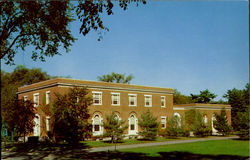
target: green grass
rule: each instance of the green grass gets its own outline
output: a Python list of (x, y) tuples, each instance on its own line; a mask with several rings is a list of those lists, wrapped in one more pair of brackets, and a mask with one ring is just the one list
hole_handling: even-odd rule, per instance
[[(191, 138), (183, 137), (179, 137), (175, 139), (171, 139), (162, 137), (156, 137), (158, 138), (154, 141), (139, 140), (135, 139), (131, 139), (123, 140), (123, 141), (116, 144), (117, 145), (123, 145), (138, 144), (145, 143), (160, 142), (176, 140), (194, 139), (198, 139), (196, 138)], [(113, 142), (113, 144), (108, 142), (100, 141), (82, 141), (84, 142), (80, 142), (90, 147), (102, 147), (115, 145)]]
[(199, 142), (188, 143), (178, 144), (174, 144), (161, 146), (147, 147), (128, 149), (118, 150), (121, 152), (127, 152), (144, 153), (150, 156), (160, 156), (159, 152), (187, 152), (195, 154), (216, 155), (226, 155), (245, 156), (249, 156), (249, 143), (250, 141), (238, 140), (234, 140), (231, 139), (227, 140), (215, 140)]

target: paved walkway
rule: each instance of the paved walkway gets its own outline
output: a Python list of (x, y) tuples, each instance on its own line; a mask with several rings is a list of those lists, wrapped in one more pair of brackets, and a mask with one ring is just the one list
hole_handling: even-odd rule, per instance
[[(158, 142), (146, 143), (138, 144), (124, 145), (120, 145), (116, 146), (116, 150), (122, 149), (135, 148), (143, 147), (156, 146), (172, 144), (186, 143), (195, 142), (203, 141), (214, 140), (219, 140), (230, 139), (239, 138), (235, 136), (236, 137), (220, 137), (204, 138), (197, 139), (183, 140), (174, 140), (162, 142)], [(91, 152), (98, 152), (102, 151), (115, 150), (115, 146), (109, 146), (107, 147), (98, 147), (92, 148), (87, 151)]]

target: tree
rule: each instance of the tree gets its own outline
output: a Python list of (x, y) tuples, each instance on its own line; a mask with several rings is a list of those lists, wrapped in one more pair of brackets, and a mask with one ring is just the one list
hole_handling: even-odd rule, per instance
[(205, 123), (201, 113), (197, 110), (193, 109), (194, 110), (191, 110), (185, 113), (185, 121), (187, 125), (190, 130), (191, 131), (193, 132), (195, 136), (202, 137), (207, 136), (211, 134), (211, 127)]
[(25, 136), (29, 133), (33, 132), (34, 123), (35, 113), (35, 108), (33, 107), (33, 103), (31, 103), (28, 99), (27, 101), (15, 99), (12, 101), (10, 101), (10, 104), (6, 106), (5, 105), (5, 109), (8, 109), (8, 112), (2, 112), (2, 116), (4, 117), (4, 122), (7, 126), (7, 127), (10, 131), (14, 131), (14, 128), (17, 135), (18, 136), (23, 136), (24, 138), (24, 143), (25, 141)]
[(218, 95), (216, 95), (212, 93), (207, 89), (199, 92), (201, 93), (197, 95), (191, 94), (192, 101), (193, 100), (195, 101), (193, 102), (202, 103), (208, 103), (217, 96)]
[(228, 124), (226, 113), (225, 109), (221, 110), (221, 113), (219, 114), (215, 112), (214, 115), (215, 113), (215, 120), (213, 121), (214, 127), (219, 133), (223, 135), (223, 136), (228, 135), (230, 134), (231, 128)]
[(174, 93), (173, 98), (174, 104), (185, 104), (192, 103), (192, 101), (191, 97), (180, 94), (182, 93), (180, 92), (176, 89), (174, 89)]
[(104, 126), (105, 132), (104, 136), (111, 137), (111, 140), (112, 144), (115, 140), (117, 141), (121, 139), (122, 139), (122, 135), (124, 131), (124, 130), (128, 128), (128, 126), (122, 126), (125, 122), (126, 121), (121, 121), (114, 112), (110, 115), (107, 115), (106, 118), (106, 122), (104, 122)]
[(73, 88), (66, 94), (62, 95), (57, 93), (55, 101), (53, 107), (53, 114), (52, 118), (54, 122), (52, 125), (54, 138), (61, 138), (65, 140), (69, 143), (75, 143), (82, 139), (84, 140), (84, 138), (88, 137), (91, 133), (91, 124), (87, 121), (90, 116), (88, 112), (88, 107), (92, 102), (92, 98), (88, 96), (87, 97), (88, 91), (86, 88)]
[[(1, 21), (0, 26), (0, 58), (5, 60), (6, 64), (13, 64), (14, 62), (13, 58), (17, 53), (19, 49), (25, 50), (26, 46), (33, 46), (34, 48), (32, 52), (32, 59), (35, 60), (38, 58), (42, 61), (44, 61), (46, 56), (60, 55), (58, 50), (61, 45), (68, 53), (70, 47), (75, 40), (70, 31), (70, 23), (75, 20), (73, 15), (76, 13), (78, 20), (82, 23), (79, 32), (85, 36), (92, 30), (98, 31), (99, 35), (99, 41), (102, 37), (102, 31), (108, 31), (108, 27), (104, 27), (101, 17), (104, 12), (108, 15), (114, 14), (112, 10), (114, 5), (111, 0), (103, 1), (97, 1), (83, 0), (72, 3), (69, 0), (57, 1), (44, 0), (46, 1), (0, 1), (0, 17)], [(118, 1), (119, 5), (123, 10), (127, 9), (129, 3), (137, 3), (137, 5), (142, 2), (145, 4), (146, 0), (136, 0), (134, 1)]]
[(226, 94), (223, 97), (228, 99), (228, 102), (231, 106), (232, 107), (231, 111), (232, 123), (232, 128), (233, 126), (234, 130), (239, 131), (239, 127), (241, 122), (239, 121), (238, 120), (239, 117), (237, 115), (239, 112), (244, 113), (250, 114), (249, 113), (249, 84), (247, 84), (245, 88), (246, 89), (241, 90), (237, 89), (228, 90)]
[(134, 78), (133, 75), (129, 74), (131, 75), (126, 76), (125, 74), (121, 74), (113, 72), (110, 74), (100, 76), (102, 77), (98, 76), (97, 78), (99, 81), (110, 82), (121, 83), (125, 83), (129, 84), (132, 79)]
[(139, 119), (139, 123), (138, 123), (142, 131), (138, 133), (145, 139), (150, 140), (154, 140), (156, 138), (159, 124), (157, 121), (157, 117), (153, 117), (153, 116), (149, 110), (147, 111), (141, 115), (141, 119)]
[[(16, 94), (18, 90), (18, 87), (20, 87), (24, 85), (28, 85), (34, 83), (49, 79), (51, 78), (46, 72), (42, 72), (41, 69), (33, 68), (34, 69), (29, 69), (23, 66), (17, 66), (12, 73), (1, 71), (1, 110), (2, 122), (8, 124), (7, 127), (9, 131), (13, 131), (16, 126), (13, 124), (16, 124), (15, 117), (19, 112), (19, 108), (15, 108), (20, 105), (20, 107), (22, 106), (20, 101), (19, 103), (18, 98)], [(20, 113), (25, 116), (26, 114), (29, 118), (28, 113), (30, 112), (25, 112)]]
[(167, 136), (174, 137), (184, 136), (188, 136), (189, 134), (188, 130), (185, 129), (185, 124), (184, 126), (183, 118), (181, 118), (177, 116), (173, 116), (170, 120), (169, 118), (166, 128), (166, 130)]

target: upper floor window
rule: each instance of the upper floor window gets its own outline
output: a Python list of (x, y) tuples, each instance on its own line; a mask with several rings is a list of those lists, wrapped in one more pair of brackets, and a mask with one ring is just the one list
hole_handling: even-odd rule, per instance
[(145, 97), (145, 107), (152, 107), (152, 95), (144, 95)]
[(46, 91), (46, 105), (50, 103), (50, 91)]
[(27, 101), (28, 100), (28, 96), (24, 96), (24, 101)]
[(120, 93), (111, 93), (112, 105), (120, 105)]
[(39, 93), (35, 93), (34, 95), (33, 93), (33, 97), (34, 107), (38, 107), (39, 105)]
[(128, 94), (129, 98), (129, 106), (136, 106), (137, 104), (137, 95), (135, 94)]
[(92, 92), (93, 96), (93, 104), (96, 105), (102, 105), (102, 92), (98, 92), (94, 91)]
[(166, 116), (161, 116), (161, 127), (162, 129), (166, 128)]
[(165, 96), (161, 96), (161, 107), (166, 107), (166, 97)]

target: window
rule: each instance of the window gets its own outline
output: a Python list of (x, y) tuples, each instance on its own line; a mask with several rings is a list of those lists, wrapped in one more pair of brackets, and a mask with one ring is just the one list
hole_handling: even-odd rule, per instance
[(24, 102), (28, 100), (28, 97), (26, 96), (24, 96)]
[(152, 95), (145, 95), (145, 107), (152, 107)]
[(38, 107), (39, 105), (39, 93), (35, 93), (37, 94), (33, 94), (33, 97), (34, 107)]
[(135, 94), (130, 94), (128, 95), (129, 97), (129, 106), (136, 106), (137, 104), (137, 95)]
[(120, 93), (111, 93), (112, 101), (112, 105), (120, 105)]
[(46, 105), (50, 103), (50, 91), (46, 91)]
[(161, 107), (166, 107), (166, 105), (165, 101), (166, 97), (165, 96), (161, 96)]
[(102, 92), (96, 92), (94, 91), (92, 92), (93, 96), (93, 105), (102, 105)]
[(49, 131), (50, 131), (49, 120), (50, 122), (50, 117), (48, 115), (46, 118), (46, 130)]
[(166, 128), (166, 116), (161, 116), (161, 125), (162, 129)]
[(97, 132), (95, 131), (100, 131), (100, 125), (96, 124), (95, 126), (94, 124), (94, 131)]

